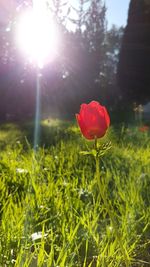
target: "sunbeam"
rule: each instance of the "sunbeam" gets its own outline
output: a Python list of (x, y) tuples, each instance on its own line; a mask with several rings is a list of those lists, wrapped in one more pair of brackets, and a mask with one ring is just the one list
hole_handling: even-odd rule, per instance
[(50, 10), (47, 8), (46, 1), (37, 0), (33, 0), (33, 5), (25, 11), (21, 15), (18, 19), (16, 23), (16, 41), (19, 48), (23, 53), (25, 57), (29, 62), (35, 66), (37, 70), (36, 93), (36, 102), (35, 119), (34, 142), (34, 150), (38, 147), (39, 142), (41, 109), (40, 107), (41, 103), (40, 94), (41, 96), (41, 81), (39, 73), (40, 68), (43, 68), (47, 64), (53, 61), (56, 56), (57, 56), (58, 52), (58, 30), (51, 15)]
[(35, 118), (35, 122), (34, 137), (34, 151), (35, 149), (35, 152), (38, 147), (40, 135), (40, 124), (41, 108), (41, 103), (40, 99), (41, 99), (40, 95), (41, 91), (41, 87), (40, 78), (41, 78), (38, 72), (38, 71), (37, 69), (36, 86), (36, 105)]

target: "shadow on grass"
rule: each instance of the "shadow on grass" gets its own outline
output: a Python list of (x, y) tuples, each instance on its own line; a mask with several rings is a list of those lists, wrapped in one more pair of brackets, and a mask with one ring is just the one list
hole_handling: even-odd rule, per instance
[[(62, 141), (66, 142), (70, 140), (74, 140), (78, 139), (80, 135), (79, 130), (76, 126), (74, 122), (70, 121), (63, 121), (59, 120), (55, 119), (57, 120), (48, 120), (42, 121), (40, 124), (39, 141), (39, 146), (42, 147), (47, 147), (53, 145), (55, 146), (58, 143)], [(4, 149), (6, 145), (14, 146), (16, 142), (21, 142), (26, 148), (27, 142), (31, 147), (31, 149), (34, 145), (34, 122), (18, 123), (14, 122), (16, 123), (5, 123), (1, 125), (0, 126), (0, 148)]]

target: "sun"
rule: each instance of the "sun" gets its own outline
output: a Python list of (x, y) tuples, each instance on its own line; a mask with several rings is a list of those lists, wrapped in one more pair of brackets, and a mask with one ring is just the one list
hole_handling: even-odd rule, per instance
[(59, 33), (58, 35), (58, 30), (53, 20), (48, 12), (44, 6), (42, 6), (38, 5), (38, 1), (37, 0), (35, 7), (33, 5), (33, 8), (23, 13), (18, 20), (16, 26), (16, 38), (17, 44), (21, 50), (22, 50), (29, 61), (34, 64), (37, 64), (38, 67), (42, 67), (49, 62), (52, 61), (57, 54), (58, 50), (58, 39)]

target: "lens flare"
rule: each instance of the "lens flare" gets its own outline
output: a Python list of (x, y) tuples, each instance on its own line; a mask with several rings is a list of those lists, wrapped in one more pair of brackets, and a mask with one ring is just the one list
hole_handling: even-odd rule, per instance
[(58, 49), (58, 32), (57, 28), (52, 19), (48, 13), (47, 10), (42, 10), (39, 5), (39, 9), (35, 8), (31, 10), (26, 11), (24, 14), (22, 14), (17, 23), (16, 34), (16, 40), (20, 48), (28, 58), (31, 63), (35, 64), (39, 67), (43, 67), (44, 64), (46, 64), (51, 61), (56, 57)]

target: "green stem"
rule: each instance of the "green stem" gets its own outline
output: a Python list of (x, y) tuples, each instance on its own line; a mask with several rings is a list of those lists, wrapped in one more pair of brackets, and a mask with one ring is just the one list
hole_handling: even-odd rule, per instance
[[(101, 181), (100, 176), (100, 174), (99, 161), (98, 152), (95, 158), (96, 162), (96, 174), (98, 186), (101, 198), (103, 200), (104, 204), (105, 207), (112, 223), (113, 228), (115, 232), (116, 237), (118, 241), (118, 243), (122, 252), (122, 256), (123, 255), (126, 267), (129, 267), (129, 261), (127, 252), (123, 245), (122, 240), (122, 239), (119, 232), (118, 227), (115, 216), (114, 217), (114, 212), (112, 211), (112, 207), (108, 202), (106, 197), (105, 192), (103, 189), (103, 185)], [(97, 140), (95, 137), (95, 148), (97, 151)]]
[(95, 135), (94, 143), (95, 141), (94, 146), (95, 150), (98, 151), (97, 141), (97, 137)]

